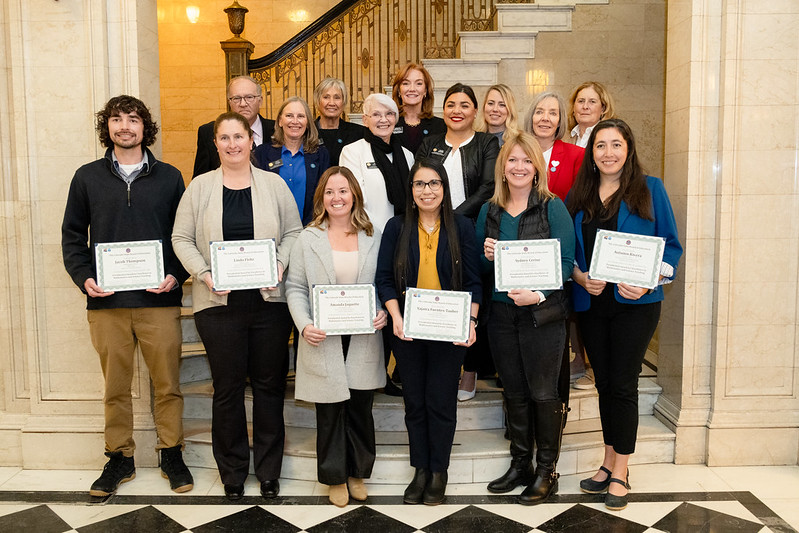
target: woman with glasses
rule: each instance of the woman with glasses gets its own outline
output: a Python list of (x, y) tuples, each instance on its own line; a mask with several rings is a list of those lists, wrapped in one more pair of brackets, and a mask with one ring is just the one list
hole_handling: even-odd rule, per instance
[(344, 147), (362, 138), (364, 134), (364, 127), (346, 120), (347, 91), (344, 82), (338, 78), (328, 77), (320, 82), (314, 90), (314, 102), (318, 116), (315, 122), (319, 136), (328, 152), (330, 157), (330, 166), (339, 166), (340, 153)]
[[(448, 468), (457, 420), (457, 392), (460, 369), (467, 346), (474, 344), (477, 314), (482, 297), (479, 270), (479, 255), (472, 221), (454, 214), (450, 197), (450, 186), (444, 166), (437, 160), (419, 160), (412, 168), (408, 187), (405, 213), (390, 220), (386, 225), (378, 256), (378, 263), (375, 281), (380, 299), (392, 318), (392, 347), (402, 374), (406, 424), (410, 448), (410, 461), (415, 470), (414, 477), (404, 493), (404, 503), (435, 505), (444, 502)], [(471, 317), (469, 338), (466, 343), (411, 339), (404, 336), (403, 315), (407, 287), (427, 289), (466, 291), (471, 293)]]
[(311, 221), (313, 212), (313, 197), (321, 174), (330, 166), (328, 150), (319, 142), (318, 132), (312, 120), (310, 110), (306, 102), (300, 97), (295, 96), (287, 99), (279, 108), (277, 123), (271, 144), (266, 142), (254, 150), (254, 156), (258, 167), (279, 174), (287, 184), (294, 197), (303, 226)]

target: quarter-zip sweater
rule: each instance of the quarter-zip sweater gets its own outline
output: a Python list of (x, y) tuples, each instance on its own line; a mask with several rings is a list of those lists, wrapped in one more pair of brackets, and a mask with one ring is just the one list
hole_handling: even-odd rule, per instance
[(81, 167), (76, 171), (70, 186), (62, 227), (62, 251), (64, 264), (74, 283), (85, 293), (84, 282), (91, 277), (96, 280), (95, 245), (101, 243), (149, 240), (162, 240), (165, 275), (171, 274), (178, 281), (178, 287), (166, 293), (156, 294), (141, 290), (117, 292), (110, 296), (99, 298), (87, 297), (87, 309), (102, 309), (181, 306), (182, 296), (181, 284), (189, 277), (172, 250), (171, 237), (176, 211), (185, 187), (181, 173), (173, 166), (156, 160), (152, 153), (145, 148), (147, 162), (141, 172), (128, 184), (115, 168), (111, 156), (113, 148), (109, 148), (104, 157)]

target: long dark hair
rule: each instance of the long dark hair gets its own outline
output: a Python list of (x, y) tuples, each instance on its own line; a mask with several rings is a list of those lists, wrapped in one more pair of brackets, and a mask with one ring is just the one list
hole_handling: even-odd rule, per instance
[(409, 179), (406, 185), (406, 206), (402, 229), (400, 233), (394, 259), (394, 277), (397, 290), (401, 292), (406, 289), (408, 270), (409, 266), (408, 261), (411, 236), (419, 221), (419, 214), (413, 199), (412, 183), (417, 172), (422, 168), (430, 169), (437, 173), (443, 183), (443, 196), (440, 216), (441, 222), (439, 231), (446, 231), (448, 239), (452, 274), (451, 285), (454, 290), (462, 290), (461, 253), (457, 227), (451, 199), (449, 179), (442, 163), (436, 160), (428, 158), (418, 159), (409, 172)]
[[(638, 159), (633, 133), (627, 123), (620, 119), (608, 119), (599, 122), (592, 131), (589, 138), (582, 164), (567, 198), (567, 207), (572, 216), (582, 210), (586, 222), (596, 217), (602, 220), (608, 220), (618, 212), (622, 200), (626, 203), (631, 213), (645, 220), (653, 220), (651, 195), (646, 183), (646, 176)], [(627, 144), (627, 156), (620, 177), (618, 190), (603, 205), (599, 196), (599, 188), (600, 176), (594, 160), (593, 148), (597, 134), (601, 131), (610, 128), (617, 129)]]

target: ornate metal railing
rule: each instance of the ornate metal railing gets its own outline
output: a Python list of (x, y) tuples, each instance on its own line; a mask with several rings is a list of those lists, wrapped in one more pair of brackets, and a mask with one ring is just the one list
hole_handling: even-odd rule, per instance
[[(495, 12), (495, 0), (344, 0), (275, 51), (257, 59), (248, 59), (255, 46), (239, 37), (243, 29), (244, 8), (236, 2), (226, 10), (231, 18), (231, 31), (238, 36), (221, 43), (227, 54), (228, 77), (247, 73), (263, 85), (266, 110), (273, 115), (284, 99), (293, 95), (301, 95), (312, 105), (313, 87), (327, 75), (344, 79), (349, 91), (349, 112), (360, 113), (364, 97), (373, 92), (382, 91), (390, 84), (397, 69), (410, 61), (418, 62), (428, 58), (456, 58), (459, 30), (479, 31), (493, 29)], [(234, 27), (234, 20), (242, 25)], [(533, 0), (509, 0), (528, 2)]]

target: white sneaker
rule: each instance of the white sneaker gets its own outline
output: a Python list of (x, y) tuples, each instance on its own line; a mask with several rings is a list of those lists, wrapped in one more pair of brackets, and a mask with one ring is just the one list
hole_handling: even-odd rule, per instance
[(595, 382), (593, 369), (590, 368), (586, 370), (585, 375), (576, 380), (573, 385), (573, 388), (580, 390), (589, 390), (595, 387)]

